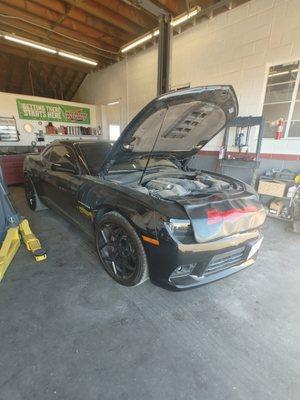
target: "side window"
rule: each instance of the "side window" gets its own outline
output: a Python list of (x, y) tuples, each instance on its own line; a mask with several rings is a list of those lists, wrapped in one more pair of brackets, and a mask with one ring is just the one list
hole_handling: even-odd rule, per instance
[(76, 169), (77, 168), (76, 157), (73, 150), (69, 147), (68, 147), (61, 145), (57, 145), (59, 146), (55, 146), (52, 148), (50, 160), (52, 163), (61, 164), (61, 166), (67, 168), (71, 166), (72, 167)]

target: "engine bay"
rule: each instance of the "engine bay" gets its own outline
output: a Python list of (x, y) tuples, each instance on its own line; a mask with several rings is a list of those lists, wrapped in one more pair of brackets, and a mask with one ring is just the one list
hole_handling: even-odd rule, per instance
[(190, 174), (185, 174), (177, 177), (160, 174), (157, 177), (153, 176), (153, 178), (149, 177), (140, 185), (142, 186), (135, 187), (135, 189), (152, 196), (164, 199), (170, 199), (178, 197), (194, 195), (205, 195), (221, 191), (229, 190), (235, 186), (225, 179), (218, 179), (205, 173), (192, 173)]

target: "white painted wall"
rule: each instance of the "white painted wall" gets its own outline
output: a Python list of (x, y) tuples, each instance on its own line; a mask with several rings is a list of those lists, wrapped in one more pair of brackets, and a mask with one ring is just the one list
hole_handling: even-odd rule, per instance
[[(236, 91), (240, 106), (240, 115), (261, 115), (267, 76), (269, 66), (300, 59), (300, 0), (252, 0), (243, 5), (222, 14), (210, 20), (204, 21), (176, 36), (173, 40), (172, 79), (171, 86), (176, 86), (190, 81), (191, 86), (214, 84), (232, 84)], [(156, 96), (157, 45), (134, 56), (130, 56), (126, 59), (104, 70), (88, 75), (76, 95), (76, 100), (97, 104), (105, 104), (116, 99), (121, 99), (122, 126), (124, 127), (137, 112), (149, 101)], [(271, 139), (264, 139), (262, 149), (263, 153), (273, 153), (300, 154), (300, 139), (287, 139), (279, 141)], [(208, 150), (216, 150), (221, 140), (220, 136), (207, 146)]]
[[(97, 127), (100, 116), (98, 114), (98, 120), (95, 105), (62, 101), (60, 100), (34, 96), (30, 96), (15, 94), (0, 92), (0, 115), (6, 117), (10, 117), (14, 116), (16, 119), (17, 127), (20, 133), (20, 142), (0, 142), (0, 146), (30, 146), (32, 141), (36, 141), (36, 137), (35, 133), (28, 133), (24, 131), (23, 127), (26, 122), (28, 122), (33, 126), (34, 130), (33, 132), (37, 132), (41, 129), (45, 134), (45, 126), (49, 123), (46, 121), (42, 121), (42, 125), (37, 124), (40, 121), (19, 119), (16, 99), (22, 99), (61, 104), (70, 105), (89, 108), (90, 110), (91, 125), (83, 125), (81, 126), (89, 127), (87, 126)], [(45, 141), (38, 144), (45, 145), (60, 137), (66, 138), (68, 136), (49, 135), (45, 135)], [(54, 126), (58, 127), (61, 125), (76, 126), (82, 125), (77, 123), (74, 124), (70, 123), (65, 123), (53, 122)], [(88, 136), (84, 136), (86, 139)]]

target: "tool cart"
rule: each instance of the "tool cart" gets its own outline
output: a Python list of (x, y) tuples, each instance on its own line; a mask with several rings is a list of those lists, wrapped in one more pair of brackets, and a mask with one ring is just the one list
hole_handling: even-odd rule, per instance
[(300, 234), (300, 174), (285, 170), (282, 171), (267, 171), (266, 174), (260, 177), (258, 187), (258, 193), (262, 201), (267, 207), (269, 217), (285, 221), (291, 222), (293, 227), (293, 231)]

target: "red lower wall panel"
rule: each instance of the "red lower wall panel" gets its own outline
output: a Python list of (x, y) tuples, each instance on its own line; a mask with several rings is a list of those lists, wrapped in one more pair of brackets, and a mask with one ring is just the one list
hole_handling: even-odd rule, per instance
[(23, 175), (23, 164), (25, 156), (25, 155), (21, 154), (19, 155), (6, 155), (0, 156), (0, 164), (2, 168), (4, 179), (7, 185), (21, 184), (24, 182)]

